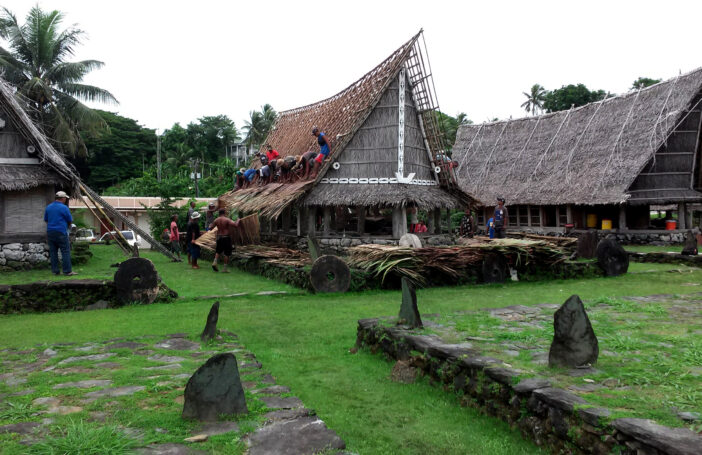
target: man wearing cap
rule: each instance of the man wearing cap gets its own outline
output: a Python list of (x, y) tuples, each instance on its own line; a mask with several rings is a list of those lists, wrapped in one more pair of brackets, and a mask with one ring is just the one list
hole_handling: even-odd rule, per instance
[(315, 126), (312, 131), (312, 133), (317, 139), (318, 144), (320, 147), (320, 152), (314, 160), (314, 167), (312, 173), (312, 179), (316, 178), (318, 172), (324, 160), (327, 158), (331, 151), (331, 147), (326, 135), (322, 132)]
[(508, 213), (506, 208), (504, 205), (506, 200), (502, 197), (497, 197), (498, 204), (495, 208), (493, 217), (495, 233), (495, 238), (505, 238), (504, 231), (506, 230), (508, 223)]
[(44, 221), (47, 222), (47, 237), (49, 248), (51, 268), (53, 274), (60, 275), (59, 267), (58, 250), (60, 249), (62, 257), (62, 268), (64, 275), (71, 276), (77, 274), (72, 271), (68, 233), (68, 226), (70, 226), (73, 220), (69, 209), (67, 205), (68, 196), (63, 190), (56, 193), (55, 201), (48, 205), (45, 210)]

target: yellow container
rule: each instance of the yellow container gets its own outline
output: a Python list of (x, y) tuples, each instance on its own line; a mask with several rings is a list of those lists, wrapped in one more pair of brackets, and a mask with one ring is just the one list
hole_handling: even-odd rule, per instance
[(603, 219), (601, 229), (604, 230), (611, 230), (612, 228), (612, 220), (607, 219)]
[(587, 221), (587, 228), (596, 228), (597, 226), (597, 215), (595, 214), (589, 214), (588, 213), (586, 223)]

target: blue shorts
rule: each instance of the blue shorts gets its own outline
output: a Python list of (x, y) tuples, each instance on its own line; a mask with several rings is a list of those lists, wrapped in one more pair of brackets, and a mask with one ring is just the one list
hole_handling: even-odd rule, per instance
[(189, 249), (190, 255), (192, 259), (198, 259), (200, 256), (201, 248), (197, 245), (193, 243), (191, 243), (189, 247)]

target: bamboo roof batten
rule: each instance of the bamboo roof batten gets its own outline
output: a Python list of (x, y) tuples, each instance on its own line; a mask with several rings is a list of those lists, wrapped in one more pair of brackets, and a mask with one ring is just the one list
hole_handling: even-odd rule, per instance
[[(628, 189), (646, 166), (652, 164), (657, 153), (677, 152), (677, 161), (666, 161), (678, 171), (692, 162), (692, 158), (685, 158), (681, 154), (694, 146), (692, 134), (700, 129), (696, 121), (684, 120), (700, 105), (702, 82), (702, 68), (648, 87), (568, 110), (532, 117), (460, 126), (452, 157), (461, 165), (457, 174), (460, 186), (486, 204), (491, 204), (495, 194), (502, 194), (511, 204), (552, 205), (565, 203), (591, 205), (596, 204), (617, 204), (629, 199)], [(652, 177), (637, 182), (636, 190), (654, 184), (677, 185), (686, 179), (661, 176), (656, 180)], [(644, 192), (637, 195), (637, 202), (655, 194)], [(683, 186), (692, 192), (686, 198), (699, 193), (690, 190), (687, 180)]]

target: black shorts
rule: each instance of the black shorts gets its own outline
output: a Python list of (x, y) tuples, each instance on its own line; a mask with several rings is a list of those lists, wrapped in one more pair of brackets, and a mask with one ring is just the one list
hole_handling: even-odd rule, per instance
[(230, 256), (232, 253), (232, 242), (230, 236), (218, 236), (216, 242), (216, 254), (223, 254), (226, 256)]

